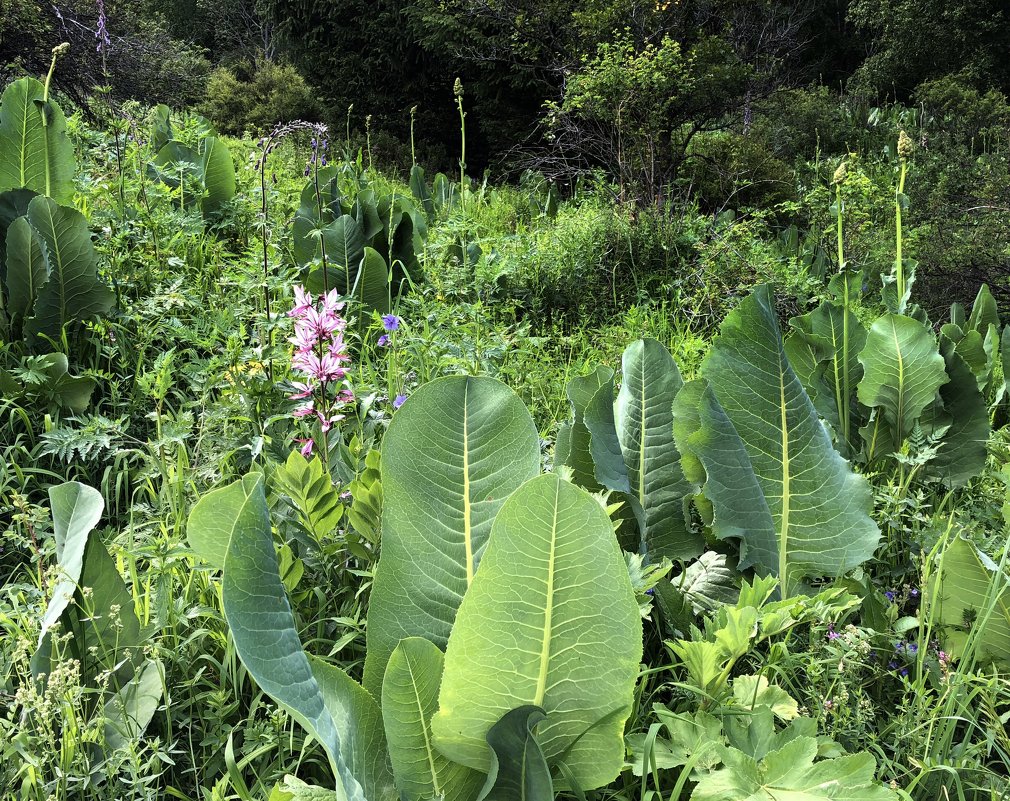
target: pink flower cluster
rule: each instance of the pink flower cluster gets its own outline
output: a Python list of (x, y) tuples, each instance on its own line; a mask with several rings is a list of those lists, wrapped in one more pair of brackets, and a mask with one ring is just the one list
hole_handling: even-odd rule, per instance
[[(339, 315), (345, 306), (335, 289), (317, 300), (301, 286), (295, 286), (295, 304), (287, 315), (295, 319), (294, 336), (289, 340), (295, 347), (291, 368), (306, 380), (293, 382), (295, 390), (290, 399), (306, 401), (293, 412), (296, 417), (315, 416), (319, 421), (322, 433), (326, 434), (334, 424), (346, 416), (339, 411), (355, 399), (346, 379), (347, 370), (344, 364), (350, 360), (343, 337), (346, 321)], [(314, 441), (310, 439), (300, 440), (302, 454), (307, 456), (313, 451)]]

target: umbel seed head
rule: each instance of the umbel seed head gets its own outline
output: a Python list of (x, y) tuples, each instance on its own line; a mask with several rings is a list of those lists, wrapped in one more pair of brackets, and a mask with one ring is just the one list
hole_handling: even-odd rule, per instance
[(903, 129), (899, 134), (897, 147), (899, 158), (902, 160), (908, 160), (912, 155), (914, 148), (912, 140)]
[(839, 165), (834, 174), (832, 184), (839, 185), (843, 184), (847, 177), (847, 162), (842, 161)]
[(459, 77), (456, 77), (454, 84), (454, 96), (457, 98), (463, 98), (463, 86), (461, 81)]

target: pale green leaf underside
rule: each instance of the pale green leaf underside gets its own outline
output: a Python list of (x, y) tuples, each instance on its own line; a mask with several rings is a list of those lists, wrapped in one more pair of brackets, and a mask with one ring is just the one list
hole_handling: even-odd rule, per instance
[(540, 451), (537, 430), (522, 401), (507, 387), (494, 379), (454, 376), (436, 380), (420, 388), (395, 415), (383, 440), (381, 471), (383, 492), (382, 549), (369, 608), (364, 686), (378, 698), (388, 658), (401, 639), (419, 635), (445, 648), (460, 602), (475, 574), (494, 519), (503, 502), (519, 486), (540, 471)]
[(401, 641), (390, 658), (383, 681), (381, 709), (397, 788), (405, 801), (419, 801), (444, 796), (445, 801), (473, 801), (484, 780), (480, 773), (450, 761), (435, 748), (429, 723), (436, 711), (444, 661), (443, 653), (433, 644), (424, 638), (412, 637)]
[(438, 712), (432, 722), (436, 745), (448, 758), (486, 772), (491, 758), (485, 738), (490, 728), (509, 711), (521, 705), (541, 706), (547, 714), (537, 737), (549, 765), (562, 759), (573, 771), (580, 787), (587, 790), (609, 783), (617, 774), (623, 759), (622, 735), (641, 656), (641, 619), (625, 565), (606, 513), (594, 497), (554, 475), (544, 475), (529, 481), (508, 499), (494, 522), (489, 545), (476, 578), (462, 604), (447, 649)]
[(865, 371), (857, 390), (859, 401), (868, 407), (880, 409), (892, 439), (889, 444), (892, 451), (898, 450), (924, 409), (932, 402), (939, 388), (948, 381), (943, 358), (939, 353), (932, 333), (920, 322), (904, 315), (885, 314), (874, 322), (867, 337), (866, 344), (858, 358)]

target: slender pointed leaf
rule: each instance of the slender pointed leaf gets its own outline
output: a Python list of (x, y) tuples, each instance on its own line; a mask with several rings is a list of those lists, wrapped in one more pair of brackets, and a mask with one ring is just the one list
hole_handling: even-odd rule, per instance
[(633, 343), (624, 351), (622, 383), (615, 409), (617, 432), (627, 470), (631, 493), (643, 511), (644, 529), (641, 533), (641, 552), (655, 562), (663, 558), (686, 561), (700, 554), (704, 547), (700, 534), (691, 530), (685, 510), (685, 499), (694, 490), (683, 474), (673, 432), (673, 402), (683, 383), (678, 368), (668, 350), (656, 340), (644, 339)]
[(447, 801), (472, 801), (484, 781), (480, 773), (446, 759), (434, 746), (430, 725), (431, 719), (437, 710), (438, 694), (443, 672), (444, 656), (437, 646), (423, 638), (411, 637), (400, 641), (389, 660), (382, 685), (382, 714), (397, 788), (404, 801), (420, 801), (424, 799), (443, 798)]

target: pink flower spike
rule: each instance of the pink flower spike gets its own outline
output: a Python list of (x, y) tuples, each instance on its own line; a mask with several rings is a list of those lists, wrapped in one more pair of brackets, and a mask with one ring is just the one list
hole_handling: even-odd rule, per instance
[(343, 404), (350, 403), (354, 402), (354, 395), (351, 389), (347, 388), (340, 391), (336, 398), (337, 402)]
[(314, 301), (313, 296), (305, 291), (304, 287), (300, 285), (295, 285), (295, 306), (288, 312), (288, 316), (293, 317), (300, 317), (304, 315), (308, 309), (312, 308)]
[(318, 414), (314, 408), (314, 404), (311, 400), (309, 403), (299, 407), (292, 412), (292, 415), (297, 418), (308, 416), (314, 414)]
[(306, 439), (298, 439), (295, 441), (302, 444), (300, 451), (301, 455), (307, 458), (312, 454), (314, 444), (313, 439), (310, 438)]

